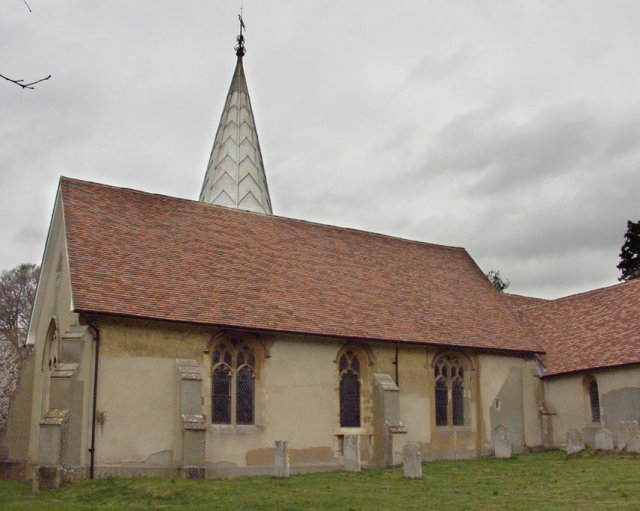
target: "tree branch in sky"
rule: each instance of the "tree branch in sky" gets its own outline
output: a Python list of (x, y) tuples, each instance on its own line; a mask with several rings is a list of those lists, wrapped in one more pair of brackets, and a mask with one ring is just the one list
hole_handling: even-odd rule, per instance
[(35, 84), (42, 82), (51, 78), (51, 75), (48, 75), (47, 77), (31, 82), (25, 84), (23, 79), (15, 80), (7, 77), (1, 74), (0, 73), (0, 77), (21, 87), (24, 89), (33, 89)]

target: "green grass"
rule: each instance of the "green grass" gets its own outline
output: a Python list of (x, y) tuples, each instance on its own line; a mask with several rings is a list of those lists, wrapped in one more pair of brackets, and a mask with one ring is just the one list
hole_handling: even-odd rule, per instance
[(424, 467), (425, 479), (417, 481), (404, 480), (400, 470), (366, 470), (359, 474), (339, 472), (293, 476), (286, 481), (265, 477), (240, 478), (231, 480), (188, 481), (177, 479), (104, 479), (82, 482), (61, 490), (32, 496), (29, 483), (0, 481), (0, 510), (179, 510), (382, 510), (544, 510), (555, 509), (578, 510), (640, 510), (640, 456), (630, 455), (602, 456), (591, 451), (572, 458), (557, 450), (538, 454), (517, 456), (509, 460), (483, 459), (464, 461), (427, 463)]

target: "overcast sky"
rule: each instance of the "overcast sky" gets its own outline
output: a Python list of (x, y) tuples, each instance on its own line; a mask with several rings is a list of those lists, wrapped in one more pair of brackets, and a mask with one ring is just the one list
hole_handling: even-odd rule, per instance
[[(245, 67), (274, 209), (278, 215), (367, 230), (423, 241), (465, 247), (484, 271), (495, 268), (511, 280), (510, 292), (552, 298), (616, 283), (618, 256), (628, 220), (640, 220), (640, 2), (634, 0), (384, 1), (244, 1), (247, 52)], [(0, 79), (0, 270), (25, 262), (40, 262), (60, 175), (197, 200), (235, 62), (234, 48), (239, 2), (192, 0), (112, 0), (103, 3), (80, 0), (28, 0), (32, 13), (21, 0), (3, 0), (0, 10), (0, 74), (32, 81), (52, 73), (52, 78), (27, 91)]]

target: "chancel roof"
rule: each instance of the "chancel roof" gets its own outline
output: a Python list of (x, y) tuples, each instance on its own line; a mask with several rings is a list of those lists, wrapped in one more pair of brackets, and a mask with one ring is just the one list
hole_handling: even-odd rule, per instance
[(249, 212), (104, 185), (63, 178), (60, 185), (75, 310), (190, 323), (357, 339), (420, 343), (526, 352), (542, 351), (542, 347), (531, 339), (518, 316), (491, 284), (464, 249), (421, 243), (382, 235)]
[(521, 315), (536, 338), (544, 347), (547, 353), (543, 358), (548, 376), (640, 363), (640, 279), (634, 281), (541, 303), (521, 309)]

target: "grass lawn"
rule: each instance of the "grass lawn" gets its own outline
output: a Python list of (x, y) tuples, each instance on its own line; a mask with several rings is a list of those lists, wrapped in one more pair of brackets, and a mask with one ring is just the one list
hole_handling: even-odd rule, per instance
[(614, 455), (604, 456), (591, 452), (569, 457), (559, 451), (517, 456), (506, 461), (489, 458), (466, 461), (435, 462), (424, 465), (424, 479), (417, 481), (404, 480), (401, 470), (366, 470), (359, 474), (340, 472), (292, 476), (288, 481), (265, 477), (240, 478), (231, 480), (188, 481), (177, 479), (105, 479), (83, 482), (58, 491), (32, 496), (29, 483), (0, 481), (0, 510), (152, 510), (346, 510), (544, 510), (555, 509), (578, 510), (640, 510), (640, 455)]

